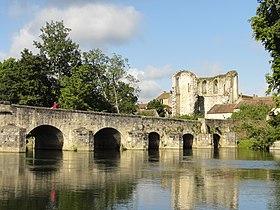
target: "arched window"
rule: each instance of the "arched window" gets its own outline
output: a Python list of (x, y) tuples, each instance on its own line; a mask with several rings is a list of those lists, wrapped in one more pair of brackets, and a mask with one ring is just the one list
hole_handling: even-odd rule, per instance
[(202, 83), (202, 94), (206, 94), (207, 92), (206, 87), (207, 83), (205, 79)]
[(190, 84), (188, 82), (187, 91), (190, 92)]
[(218, 93), (218, 81), (216, 80), (214, 80), (213, 87), (213, 93), (216, 94)]
[(176, 95), (177, 94), (179, 94), (179, 77), (176, 77), (175, 88)]

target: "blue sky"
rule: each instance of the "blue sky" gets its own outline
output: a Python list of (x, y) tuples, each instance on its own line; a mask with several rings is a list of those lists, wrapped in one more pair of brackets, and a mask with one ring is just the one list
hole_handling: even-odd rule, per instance
[(255, 42), (253, 38), (249, 20), (255, 13), (257, 5), (257, 0), (237, 0), (233, 1), (209, 0), (133, 0), (61, 0), (57, 2), (53, 0), (0, 0), (0, 60), (12, 56), (18, 56), (24, 46), (34, 51), (31, 41), (38, 38), (39, 30), (46, 21), (63, 19), (66, 26), (72, 28), (71, 36), (74, 41), (78, 42), (83, 50), (92, 49), (98, 47), (109, 53), (115, 52), (128, 59), (132, 69), (131, 71), (140, 81), (139, 85), (141, 90), (140, 101), (146, 101), (160, 94), (161, 90), (171, 90), (171, 77), (175, 72), (183, 69), (192, 71), (199, 76), (211, 76), (218, 74), (225, 73), (229, 70), (235, 69), (239, 74), (239, 82), (240, 92), (244, 94), (253, 94), (264, 95), (266, 87), (264, 76), (270, 71), (269, 56), (260, 44)]

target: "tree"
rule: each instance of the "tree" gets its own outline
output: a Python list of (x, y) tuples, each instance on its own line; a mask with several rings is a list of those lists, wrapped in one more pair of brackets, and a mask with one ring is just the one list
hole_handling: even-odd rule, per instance
[(98, 111), (107, 111), (111, 112), (112, 108), (108, 101), (104, 98), (101, 92), (97, 82), (97, 78), (91, 66), (85, 64), (78, 67), (74, 68), (71, 77), (64, 77), (62, 81), (63, 88), (61, 90), (61, 96), (59, 102), (62, 106), (62, 108), (69, 109), (91, 110)]
[(81, 57), (79, 49), (79, 45), (74, 42), (69, 38), (69, 34), (71, 29), (65, 27), (62, 20), (58, 22), (50, 21), (52, 22), (46, 22), (46, 26), (41, 28), (41, 34), (39, 37), (41, 38), (41, 42), (34, 41), (34, 45), (39, 49), (41, 55), (45, 57), (48, 61), (48, 66), (51, 72), (59, 79), (63, 76), (71, 76), (71, 68), (78, 66), (80, 63), (80, 57)]
[(240, 107), (240, 111), (233, 113), (231, 118), (235, 120), (235, 130), (238, 135), (240, 140), (239, 142), (240, 144), (255, 150), (262, 150), (267, 151), (274, 141), (279, 140), (280, 136), (280, 129), (279, 122), (275, 119), (268, 121), (266, 119), (267, 115), (271, 109), (271, 107), (264, 105), (244, 105)]
[(21, 84), (19, 80), (18, 62), (14, 58), (10, 58), (6, 60), (5, 60), (1, 63), (0, 64), (0, 100), (9, 101), (12, 103), (18, 103), (19, 99), (18, 94), (21, 89)]
[(88, 65), (91, 66), (92, 70), (96, 77), (96, 82), (99, 89), (101, 93), (106, 100), (113, 108), (112, 112), (123, 113), (134, 113), (136, 110), (136, 106), (138, 89), (136, 86), (137, 80), (132, 76), (128, 74), (129, 65), (127, 59), (122, 58), (122, 56), (114, 54), (110, 57), (106, 55), (99, 49), (95, 49), (88, 52), (83, 53), (83, 62)]
[(48, 70), (46, 67), (45, 61), (42, 57), (38, 55), (34, 55), (25, 48), (21, 54), (21, 58), (17, 61), (11, 58), (3, 62), (0, 67), (0, 100), (7, 100), (15, 103), (27, 105), (42, 106), (50, 106), (53, 97), (51, 88), (52, 84), (52, 80), (48, 76)]
[(255, 39), (263, 44), (265, 48), (270, 54), (272, 58), (271, 62), (272, 74), (267, 74), (266, 78), (269, 86), (267, 93), (274, 93), (279, 96), (280, 92), (280, 0), (258, 0), (259, 4), (256, 12), (256, 16), (252, 17), (250, 21), (253, 31)]
[(19, 76), (18, 82), (21, 88), (18, 93), (19, 99), (19, 104), (31, 105), (36, 106), (45, 106), (49, 107), (52, 103), (54, 99), (54, 94), (52, 88), (54, 82), (55, 82), (53, 78), (48, 76), (51, 73), (47, 67), (46, 60), (40, 55), (34, 55), (26, 49), (24, 49), (18, 62), (18, 66)]

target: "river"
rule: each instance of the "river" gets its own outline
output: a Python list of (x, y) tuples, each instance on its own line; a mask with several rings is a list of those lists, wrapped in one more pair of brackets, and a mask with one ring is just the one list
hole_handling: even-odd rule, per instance
[(74, 210), (87, 209), (145, 209), (149, 210), (156, 209), (246, 209), (280, 209), (280, 154), (256, 152), (246, 150), (226, 149), (213, 150), (209, 149), (194, 149), (189, 151), (175, 150), (165, 150), (157, 152), (139, 151), (126, 151), (115, 153), (103, 151), (98, 153), (90, 152), (80, 152), (38, 151), (21, 154), (13, 153), (0, 153), (0, 181), (1, 185), (0, 198), (0, 210), (15, 209), (29, 210), (52, 209)]

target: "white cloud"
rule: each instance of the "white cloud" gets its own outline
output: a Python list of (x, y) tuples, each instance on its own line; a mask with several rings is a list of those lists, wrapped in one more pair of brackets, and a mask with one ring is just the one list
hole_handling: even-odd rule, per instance
[(12, 43), (10, 49), (9, 56), (18, 57), (20, 56), (20, 52), (25, 48), (32, 50), (33, 52), (36, 51), (34, 46), (33, 45), (33, 41), (37, 39), (37, 36), (34, 34), (30, 32), (31, 27), (30, 23), (29, 25), (27, 25), (19, 31), (19, 33), (15, 35), (12, 39)]
[(65, 26), (72, 29), (70, 35), (73, 40), (80, 44), (82, 48), (91, 49), (97, 47), (105, 46), (109, 44), (119, 44), (125, 42), (134, 37), (136, 33), (142, 15), (132, 6), (118, 6), (110, 4), (89, 3), (85, 5), (75, 5), (60, 9), (53, 7), (43, 9), (36, 14), (33, 20), (24, 26), (19, 32), (20, 33), (14, 35), (12, 45), (9, 54), (12, 56), (19, 56), (19, 52), (25, 47), (34, 50), (33, 44), (33, 40), (37, 39), (40, 32), (40, 28), (45, 25), (45, 21), (59, 21), (63, 20)]
[(174, 69), (169, 65), (166, 65), (161, 68), (158, 68), (154, 66), (149, 65), (151, 66), (147, 66), (145, 71), (148, 78), (153, 79), (161, 79), (167, 77), (172, 77), (170, 76), (174, 73)]
[[(140, 90), (139, 97), (139, 102), (147, 102), (157, 97), (160, 93), (164, 91), (163, 86), (159, 84), (162, 83), (162, 80), (166, 80), (170, 81), (171, 79), (171, 75), (176, 71), (172, 70), (172, 69), (170, 65), (166, 65), (161, 68), (156, 67), (152, 66), (148, 66), (142, 70), (134, 69), (130, 69), (129, 74), (130, 74), (135, 77), (139, 81), (138, 85)], [(166, 90), (169, 91), (169, 89)]]

